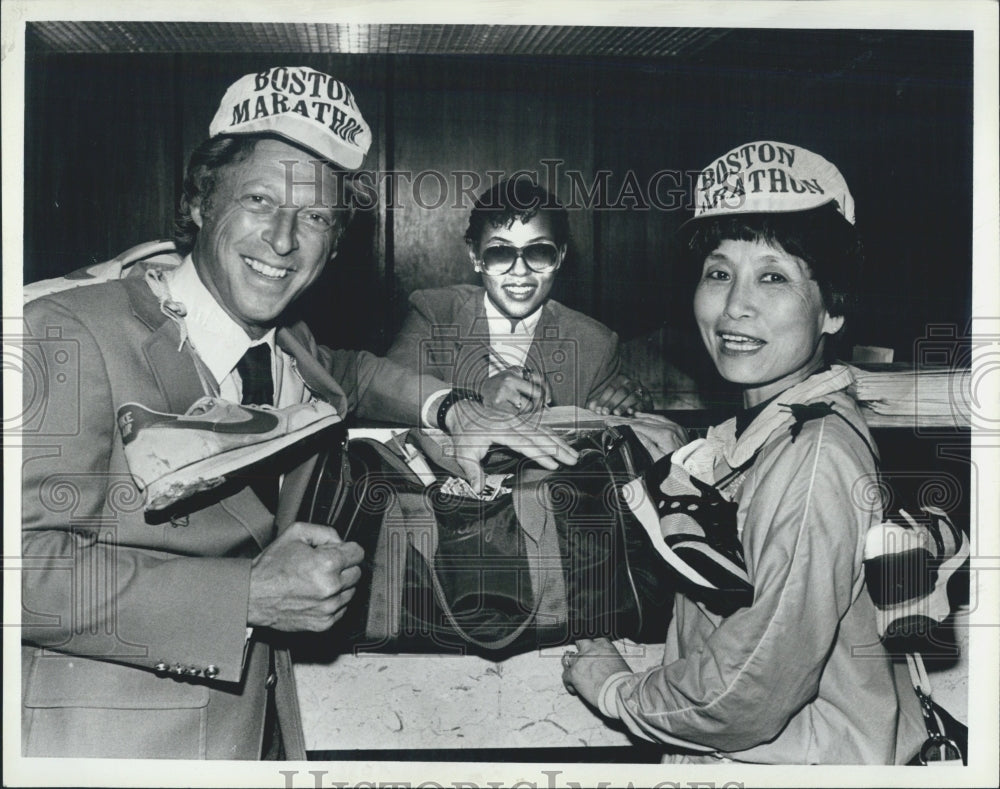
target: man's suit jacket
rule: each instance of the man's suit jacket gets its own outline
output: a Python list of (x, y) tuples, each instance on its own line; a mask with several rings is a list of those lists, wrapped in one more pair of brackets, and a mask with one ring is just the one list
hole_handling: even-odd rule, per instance
[[(131, 479), (116, 426), (117, 407), (131, 401), (168, 413), (181, 413), (205, 393), (188, 343), (182, 343), (177, 323), (166, 316), (142, 275), (50, 295), (26, 305), (23, 494), (22, 750), (25, 755), (259, 759), (271, 648), (260, 631), (247, 641), (246, 622), (251, 560), (293, 519), (315, 457), (286, 468), (277, 515), (271, 515), (249, 487), (226, 486), (200, 495), (167, 521), (143, 515), (142, 497)], [(280, 328), (276, 341), (294, 357), (297, 369), (312, 392), (340, 411), (417, 425), (422, 399), (445, 385), (363, 352), (334, 351), (317, 347), (305, 325)], [(305, 758), (305, 747), (288, 651), (274, 650), (277, 707), (288, 758)], [(154, 670), (165, 663), (172, 671)]]
[[(451, 382), (454, 386), (476, 390), (489, 374), (488, 353), (490, 334), (484, 306), (484, 291), (482, 287), (462, 284), (444, 288), (414, 291), (410, 297), (411, 309), (387, 357), (418, 371)], [(545, 301), (525, 365), (545, 375), (553, 394), (553, 405), (585, 405), (619, 372), (620, 362), (617, 335), (598, 322), (551, 299)]]

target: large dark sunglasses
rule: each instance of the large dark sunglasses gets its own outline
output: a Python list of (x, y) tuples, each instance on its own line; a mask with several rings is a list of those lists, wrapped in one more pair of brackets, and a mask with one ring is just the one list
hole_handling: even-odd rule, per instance
[(497, 276), (506, 274), (513, 269), (518, 258), (523, 259), (526, 266), (535, 273), (547, 273), (556, 269), (559, 263), (559, 248), (551, 242), (540, 241), (531, 243), (523, 247), (517, 247), (510, 245), (495, 245), (485, 247), (480, 254), (479, 259), (485, 272), (490, 275)]

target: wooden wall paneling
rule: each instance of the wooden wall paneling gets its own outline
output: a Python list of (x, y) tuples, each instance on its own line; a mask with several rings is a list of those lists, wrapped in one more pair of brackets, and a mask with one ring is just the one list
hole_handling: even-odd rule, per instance
[[(468, 258), (463, 238), (472, 204), (477, 196), (501, 177), (526, 168), (544, 181), (548, 172), (563, 174), (556, 181), (557, 198), (563, 199), (566, 169), (577, 171), (588, 184), (593, 178), (592, 149), (593, 102), (590, 67), (584, 63), (527, 58), (394, 57), (394, 90), (393, 97), (395, 169), (411, 179), (407, 184), (401, 174), (396, 204), (388, 214), (393, 227), (395, 277), (401, 321), (409, 293), (416, 289), (477, 281)], [(570, 306), (590, 312), (594, 290), (592, 217), (589, 211), (570, 211), (571, 251), (553, 294)], [(542, 161), (559, 159), (564, 163), (547, 171)], [(449, 193), (442, 201), (442, 182)]]
[(602, 274), (600, 313), (621, 335), (623, 364), (628, 373), (639, 378), (652, 393), (657, 408), (687, 408), (702, 404), (693, 375), (704, 354), (694, 331), (691, 309), (692, 276), (684, 270), (674, 245), (674, 233), (691, 214), (687, 206), (690, 183), (686, 172), (692, 168), (685, 147), (684, 116), (677, 106), (686, 89), (675, 80), (669, 63), (649, 62), (609, 62), (602, 71), (595, 134), (596, 167), (611, 171), (608, 205), (594, 214), (601, 242), (597, 257)]
[(38, 55), (26, 58), (25, 151), (24, 282), (61, 275), (79, 267), (109, 258), (139, 242), (168, 236), (171, 225), (173, 196), (172, 159), (172, 131), (176, 99), (169, 55)]
[[(672, 108), (673, 94), (664, 64), (609, 63), (601, 70), (599, 106), (595, 122), (595, 167), (610, 172), (606, 204), (594, 212), (601, 243), (597, 253), (602, 279), (597, 312), (626, 339), (649, 331), (662, 324), (673, 307), (672, 272), (673, 264), (667, 246), (676, 227), (684, 218), (680, 203), (675, 211), (657, 206), (677, 198), (668, 193), (687, 186), (668, 175), (655, 182), (652, 176), (661, 171), (679, 169), (683, 163), (675, 130), (679, 121)], [(651, 181), (657, 195), (649, 194)]]

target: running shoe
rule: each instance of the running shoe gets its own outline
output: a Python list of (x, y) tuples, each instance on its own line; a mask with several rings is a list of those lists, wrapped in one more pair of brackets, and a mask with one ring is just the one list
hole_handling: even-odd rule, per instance
[(903, 509), (899, 509), (899, 523), (889, 519), (871, 528), (866, 536), (864, 555), (864, 567), (868, 591), (876, 607), (878, 631), (883, 643), (890, 652), (933, 651), (936, 644), (947, 645), (949, 640), (936, 638), (939, 627), (951, 612), (947, 589), (948, 581), (970, 556), (969, 540), (940, 508), (929, 506), (921, 508), (923, 514), (915, 517)]
[(716, 488), (690, 475), (668, 455), (655, 463), (644, 476), (624, 485), (623, 496), (629, 507), (645, 529), (655, 549), (682, 580), (684, 592), (717, 614), (725, 616), (751, 604), (753, 597), (753, 586), (748, 575), (737, 529), (737, 504), (725, 499)]
[(146, 494), (145, 511), (160, 510), (185, 499), (196, 493), (214, 488), (223, 483), (227, 475), (264, 459), (302, 439), (341, 421), (334, 408), (321, 400), (280, 409), (264, 406), (241, 405), (213, 397), (202, 397), (182, 415), (158, 412), (136, 403), (126, 403), (118, 409), (117, 420), (128, 465), (138, 488)]

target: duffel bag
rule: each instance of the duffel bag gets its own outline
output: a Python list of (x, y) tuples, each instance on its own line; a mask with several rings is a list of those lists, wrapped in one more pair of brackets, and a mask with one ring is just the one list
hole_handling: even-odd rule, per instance
[(629, 427), (610, 427), (581, 436), (572, 443), (580, 454), (577, 465), (550, 472), (527, 460), (500, 455), (485, 466), (494, 490), (485, 498), (472, 497), (447, 471), (422, 456), (433, 473), (433, 482), (414, 473), (406, 458), (419, 451), (411, 440), (386, 445), (369, 439), (351, 440), (345, 450), (332, 446), (317, 465), (298, 519), (335, 526), (343, 539), (356, 541), (364, 547), (363, 577), (343, 619), (328, 636), (338, 647), (368, 650), (455, 652), (468, 651), (494, 656), (571, 642), (579, 637), (627, 637), (638, 641), (663, 640), (674, 589), (649, 540), (622, 497), (622, 487), (651, 464), (650, 456)]

